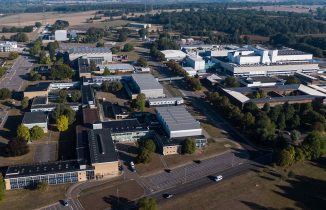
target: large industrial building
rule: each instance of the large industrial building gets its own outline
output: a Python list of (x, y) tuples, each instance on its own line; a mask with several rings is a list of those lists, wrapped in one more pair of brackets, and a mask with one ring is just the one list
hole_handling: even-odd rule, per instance
[[(260, 109), (267, 103), (272, 107), (278, 105), (286, 103), (292, 104), (299, 103), (309, 103), (313, 101), (317, 100), (324, 104), (326, 103), (326, 94), (319, 89), (318, 86), (312, 85), (307, 86), (300, 84), (296, 84), (292, 85), (279, 85), (267, 87), (248, 87), (226, 88), (221, 88), (222, 93), (229, 97), (231, 102), (240, 107), (242, 107), (247, 103), (252, 102), (256, 104)], [(266, 97), (261, 98), (257, 98), (251, 97), (255, 91), (263, 91), (266, 95)]]
[(288, 48), (278, 49), (274, 49), (270, 50), (259, 46), (254, 47), (250, 46), (246, 46), (246, 47), (238, 49), (228, 53), (227, 57), (219, 58), (212, 58), (212, 62), (213, 61), (217, 63), (229, 74), (236, 76), (259, 76), (282, 75), (291, 75), (297, 72), (307, 73), (316, 72), (320, 69), (318, 63), (313, 62), (313, 58), (312, 54), (307, 53), (300, 51)]
[(96, 65), (99, 65), (108, 63), (112, 62), (112, 53), (110, 49), (111, 48), (101, 47), (97, 47), (99, 48), (93, 47), (75, 47), (77, 48), (72, 48), (67, 51), (67, 52), (69, 55), (69, 60), (72, 61), (73, 61), (81, 57), (88, 60), (88, 64), (89, 63), (92, 61), (94, 61)]
[(205, 61), (202, 57), (198, 56), (188, 56), (186, 59), (186, 63), (190, 68), (191, 66), (194, 70), (198, 71), (199, 70), (204, 70), (205, 68)]
[(168, 106), (166, 107), (157, 107), (156, 110), (156, 115), (161, 124), (168, 135), (170, 139), (171, 138), (183, 137), (196, 136), (202, 135), (202, 129), (199, 122), (195, 120), (187, 110), (182, 106)]
[(164, 51), (160, 51), (164, 54), (166, 60), (168, 61), (171, 60), (180, 61), (187, 57), (187, 54), (180, 50), (162, 50)]
[[(153, 75), (149, 74), (132, 74), (132, 79), (135, 85), (134, 88), (136, 93), (144, 93), (147, 99), (148, 98), (158, 98), (165, 97), (165, 94), (164, 94), (162, 85), (155, 79)], [(131, 98), (135, 98), (136, 94), (135, 96), (131, 96)]]

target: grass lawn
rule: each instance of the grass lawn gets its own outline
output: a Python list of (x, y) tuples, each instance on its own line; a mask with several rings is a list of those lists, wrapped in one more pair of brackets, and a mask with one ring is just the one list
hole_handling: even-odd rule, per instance
[(65, 189), (66, 189), (71, 185), (69, 184), (65, 184), (63, 185), (49, 186), (49, 188), (47, 192), (43, 192), (30, 190), (25, 189), (17, 190), (6, 191), (4, 200), (0, 202), (0, 209), (7, 210), (16, 210), (20, 209), (29, 210), (35, 209), (49, 204), (54, 203), (62, 199), (64, 199), (65, 193)]
[[(189, 210), (194, 209), (267, 209), (271, 210), (282, 209), (324, 209), (325, 205), (326, 173), (325, 169), (326, 165), (326, 158), (317, 164), (310, 162), (299, 163), (284, 171), (283, 169), (270, 167), (265, 169), (262, 169), (257, 172), (253, 171), (243, 175), (212, 185), (175, 198), (161, 204), (159, 208), (163, 210), (174, 209), (185, 209)], [(289, 175), (289, 171), (293, 171), (294, 175)]]
[(144, 195), (144, 190), (136, 181), (132, 180), (122, 183), (122, 180), (118, 180), (103, 185), (92, 188), (82, 192), (79, 198), (81, 203), (86, 210), (90, 209), (93, 210), (100, 210), (110, 208), (115, 209), (119, 209), (125, 206), (129, 205), (133, 203), (132, 201)]
[[(163, 156), (163, 158), (169, 168), (174, 168), (184, 164), (187, 164), (193, 162), (194, 160), (205, 159), (223, 152), (228, 150), (236, 146), (232, 143), (228, 141), (210, 141), (209, 145), (203, 150), (197, 150), (194, 154), (188, 155), (178, 155), (180, 154), (173, 155)], [(226, 145), (231, 145), (230, 147), (226, 147)]]
[(151, 154), (151, 162), (147, 164), (136, 164), (136, 169), (138, 174), (142, 176), (147, 175), (160, 171), (164, 169), (164, 166), (161, 160), (160, 159), (160, 154), (154, 153), (155, 154)]
[(211, 124), (206, 122), (201, 122), (201, 125), (206, 132), (213, 138), (225, 138), (226, 136), (222, 133), (220, 129), (217, 128)]

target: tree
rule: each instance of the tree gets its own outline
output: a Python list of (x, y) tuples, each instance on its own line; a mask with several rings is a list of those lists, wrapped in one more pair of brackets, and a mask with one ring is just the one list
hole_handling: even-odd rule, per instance
[(43, 192), (46, 192), (47, 191), (49, 186), (47, 182), (41, 181), (42, 182), (38, 182), (36, 186), (36, 190)]
[(277, 164), (280, 166), (289, 166), (293, 164), (295, 160), (295, 151), (293, 147), (291, 145), (291, 147), (284, 149), (283, 149), (279, 152), (277, 160)]
[(284, 115), (283, 113), (279, 115), (277, 122), (278, 128), (282, 130), (286, 127), (285, 118), (285, 113)]
[(188, 137), (184, 142), (182, 148), (183, 153), (186, 154), (193, 154), (195, 152), (196, 148), (196, 143), (194, 138)]
[(69, 123), (68, 122), (68, 117), (64, 115), (61, 115), (61, 117), (60, 115), (58, 119), (57, 117), (56, 124), (58, 131), (62, 132), (67, 130), (68, 128)]
[(44, 130), (40, 127), (39, 126), (36, 126), (32, 127), (32, 128), (30, 132), (30, 135), (32, 140), (38, 140), (42, 138), (43, 138), (44, 134)]
[(135, 101), (136, 107), (139, 111), (143, 112), (145, 110), (146, 98), (145, 94), (141, 93), (139, 94), (138, 94)]
[(73, 71), (68, 65), (64, 64), (57, 64), (52, 67), (50, 73), (52, 79), (61, 80), (66, 79), (70, 79), (73, 75)]
[(31, 54), (35, 56), (36, 55), (37, 55), (41, 52), (42, 46), (42, 41), (39, 39), (37, 39), (34, 43), (31, 49), (30, 50)]
[(67, 101), (68, 94), (67, 90), (62, 89), (62, 90), (59, 91), (58, 96), (58, 102), (61, 103), (66, 103)]
[(15, 140), (10, 140), (7, 145), (6, 150), (6, 155), (10, 157), (21, 156), (27, 154), (29, 151), (29, 149), (26, 141), (22, 139), (13, 139)]
[[(27, 42), (29, 39), (26, 33), (25, 33), (20, 32), (16, 34), (11, 36), (10, 39), (11, 41), (22, 42)], [(3, 41), (5, 41), (4, 39)]]
[(259, 114), (257, 118), (256, 116), (255, 132), (256, 138), (257, 139), (263, 143), (271, 143), (275, 138), (275, 125), (266, 114)]
[(55, 61), (56, 57), (55, 58), (56, 54), (56, 49), (60, 48), (59, 47), (59, 44), (56, 40), (55, 42), (50, 42), (47, 46), (48, 52), (49, 50), (50, 59), (53, 61)]
[(142, 57), (140, 57), (137, 61), (137, 65), (143, 67), (147, 67), (148, 65), (148, 64), (147, 60)]
[(224, 85), (227, 87), (237, 87), (239, 86), (239, 82), (237, 81), (235, 77), (229, 76), (227, 77), (226, 77), (224, 81)]
[(12, 97), (12, 93), (9, 89), (5, 88), (1, 88), (3, 89), (0, 89), (0, 100), (4, 100), (9, 99)]
[(145, 148), (144, 147), (140, 147), (140, 148), (137, 155), (136, 160), (137, 163), (145, 163), (145, 164), (150, 162), (151, 160), (150, 153), (151, 155), (150, 151), (149, 151)]
[(259, 109), (255, 103), (253, 102), (249, 102), (245, 104), (243, 108), (244, 113), (245, 112), (249, 112), (253, 114), (254, 116), (259, 110)]
[(151, 153), (155, 152), (156, 148), (156, 146), (154, 140), (150, 139), (146, 139), (148, 140), (145, 140), (144, 144), (144, 148), (146, 149)]
[(2, 201), (4, 199), (5, 195), (5, 189), (6, 191), (5, 186), (5, 182), (3, 178), (2, 173), (0, 173), (0, 201)]
[(133, 50), (134, 50), (134, 48), (132, 44), (128, 43), (124, 45), (123, 50), (125, 52), (129, 52)]
[(105, 76), (109, 76), (111, 74), (110, 70), (106, 67), (105, 67), (102, 75)]
[(41, 22), (35, 22), (35, 27), (39, 28), (43, 25), (42, 24)]
[(300, 80), (298, 80), (298, 78), (294, 76), (289, 76), (286, 81), (285, 84), (300, 84)]
[(269, 103), (265, 103), (262, 109), (264, 111), (267, 113), (269, 112), (271, 108), (270, 109), (270, 104)]
[(305, 137), (304, 141), (302, 143), (302, 147), (305, 153), (305, 155), (308, 159), (312, 159), (313, 160), (318, 158), (326, 152), (326, 145), (325, 138), (321, 132), (313, 131)]
[(14, 59), (18, 58), (19, 55), (18, 52), (10, 52), (8, 58), (8, 60), (16, 60)]
[(64, 115), (68, 117), (69, 125), (71, 125), (76, 119), (76, 112), (69, 106), (62, 104), (61, 104), (57, 106), (52, 113), (52, 117), (55, 121), (56, 120), (62, 115)]
[(293, 130), (292, 129), (291, 134), (290, 136), (292, 141), (298, 141), (300, 139), (301, 133), (297, 130)]
[(102, 40), (101, 42), (97, 42), (96, 47), (104, 47), (104, 42)]
[(17, 129), (17, 138), (20, 139), (27, 141), (30, 141), (31, 138), (29, 129), (24, 125), (22, 124), (20, 124)]
[(138, 33), (140, 37), (140, 38), (144, 39), (148, 34), (148, 30), (146, 29), (140, 29), (138, 32)]
[(137, 204), (138, 210), (157, 210), (158, 208), (157, 209), (157, 204), (154, 198), (144, 197), (140, 199), (139, 200)]
[(21, 109), (23, 110), (27, 108), (29, 104), (29, 98), (28, 97), (24, 97), (21, 102)]
[(94, 60), (91, 60), (90, 63), (90, 70), (92, 71), (96, 71), (97, 69), (97, 68), (96, 64)]
[(71, 100), (74, 102), (78, 102), (81, 98), (81, 92), (79, 90), (75, 90), (71, 92)]

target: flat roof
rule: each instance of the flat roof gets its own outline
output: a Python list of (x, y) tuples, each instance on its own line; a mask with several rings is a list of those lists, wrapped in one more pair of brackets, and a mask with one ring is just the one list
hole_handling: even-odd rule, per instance
[(109, 129), (95, 129), (87, 131), (87, 132), (89, 144), (90, 157), (91, 161), (92, 164), (101, 163), (111, 162), (118, 161), (117, 153), (115, 149), (111, 135), (111, 133)]
[(25, 112), (22, 122), (24, 124), (29, 124), (42, 123), (46, 123), (48, 119), (48, 115), (42, 112)]
[(93, 91), (91, 86), (89, 85), (83, 85), (81, 88), (82, 98), (82, 102), (84, 105), (88, 105), (89, 103), (89, 101), (93, 101), (95, 100)]
[(34, 97), (32, 104), (32, 106), (35, 105), (43, 105), (47, 104), (48, 100), (48, 97), (44, 96), (38, 96)]
[(265, 76), (259, 76), (255, 77), (249, 77), (245, 80), (250, 81), (257, 82), (266, 83), (277, 82), (278, 80), (277, 78)]
[(132, 74), (132, 77), (135, 82), (136, 82), (140, 89), (141, 90), (146, 90), (159, 89), (163, 89), (162, 85), (156, 80), (152, 74)]
[(91, 54), (100, 53), (111, 53), (111, 49), (110, 48), (102, 47), (74, 47), (76, 48), (71, 48), (66, 51), (70, 54), (84, 54), (93, 53)]
[(170, 97), (168, 98), (151, 98), (147, 100), (150, 102), (154, 102), (169, 101), (180, 101), (184, 99), (181, 97)]
[(112, 133), (129, 132), (127, 131), (141, 130), (148, 129), (141, 125), (137, 119), (124, 119), (122, 120), (115, 120), (104, 122), (102, 122), (102, 127), (105, 128), (109, 129)]
[(28, 86), (25, 90), (25, 92), (32, 92), (43, 91), (47, 91), (49, 89), (50, 83), (51, 82), (41, 82), (35, 85), (32, 85)]
[(105, 69), (106, 66), (109, 70), (115, 71), (124, 70), (134, 71), (132, 70), (134, 70), (134, 66), (130, 64), (126, 63), (117, 63), (113, 64), (99, 65), (98, 66), (100, 70)]
[(200, 124), (199, 122), (195, 120), (193, 116), (182, 106), (169, 106), (167, 107), (157, 107), (156, 109), (157, 113), (161, 116), (169, 128), (170, 131), (188, 130), (197, 129), (201, 129)]
[(240, 92), (235, 91), (228, 89), (223, 89), (223, 91), (224, 91), (234, 98), (243, 103), (248, 101), (251, 99), (249, 98)]
[(83, 113), (83, 123), (86, 124), (93, 124), (101, 121), (100, 120), (98, 109), (85, 108), (84, 107), (82, 111)]
[(78, 67), (79, 73), (91, 73), (90, 67), (87, 59), (79, 58), (78, 59)]
[(70, 160), (66, 161), (60, 161), (43, 163), (31, 164), (13, 166), (9, 166), (6, 172), (6, 174), (5, 178), (12, 178), (23, 177), (39, 175), (46, 174), (50, 174), (61, 173), (77, 171), (80, 169), (77, 160)]

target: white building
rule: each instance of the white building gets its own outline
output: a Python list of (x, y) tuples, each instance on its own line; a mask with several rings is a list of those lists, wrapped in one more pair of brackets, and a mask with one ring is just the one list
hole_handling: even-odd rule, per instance
[(111, 63), (113, 64), (98, 65), (99, 72), (97, 73), (103, 73), (106, 67), (111, 73), (123, 72), (124, 73), (129, 72), (133, 72), (135, 69), (133, 65), (126, 63)]
[(112, 53), (110, 49), (110, 48), (101, 47), (95, 48), (97, 47), (78, 47), (76, 48), (72, 48), (67, 51), (68, 52), (70, 61), (72, 61), (76, 59), (81, 57), (88, 60), (88, 64), (89, 63), (92, 61), (93, 61), (98, 65), (100, 65), (112, 62)]
[(17, 42), (12, 42), (7, 41), (3, 42), (0, 42), (0, 52), (6, 52), (17, 51), (18, 47)]
[(168, 61), (171, 60), (180, 61), (184, 59), (185, 57), (186, 59), (187, 54), (180, 50), (162, 50), (164, 51), (160, 51), (164, 54), (166, 60)]
[(197, 71), (200, 70), (204, 70), (205, 68), (205, 61), (202, 57), (198, 56), (188, 56), (186, 59), (186, 61), (187, 65), (191, 67), (195, 70)]
[(194, 68), (190, 67), (183, 67), (183, 70), (187, 72), (189, 76), (193, 77), (194, 76), (198, 73), (197, 72)]
[(313, 56), (311, 54), (300, 51), (287, 48), (282, 49), (278, 50), (269, 50), (258, 46), (256, 47), (247, 46), (246, 48), (242, 48), (229, 53), (226, 59), (211, 58), (214, 62), (221, 64), (219, 65), (228, 72), (235, 76), (258, 76), (281, 75), (291, 75), (297, 72), (309, 73), (318, 71), (319, 67), (317, 63), (313, 63), (312, 60)]
[(144, 93), (146, 96), (146, 98), (160, 98), (165, 97), (165, 94), (164, 94), (162, 85), (155, 79), (153, 75), (145, 73), (143, 74), (132, 74), (132, 78), (137, 87), (134, 88), (138, 89), (135, 91), (139, 93)]
[(48, 131), (48, 115), (42, 112), (26, 112), (24, 115), (22, 123), (24, 125), (28, 128), (31, 129), (35, 126), (37, 126), (43, 129), (44, 133), (47, 133)]
[(55, 41), (65, 41), (69, 40), (67, 32), (67, 30), (56, 30), (55, 33), (54, 38), (55, 36)]
[(184, 103), (184, 101), (182, 97), (173, 97), (171, 98), (162, 98), (148, 99), (148, 102), (149, 106), (160, 106), (173, 105), (177, 106), (175, 105), (180, 105)]
[(187, 110), (182, 106), (167, 106), (165, 107), (157, 107), (156, 110), (156, 115), (161, 124), (168, 135), (170, 139), (171, 138), (185, 137), (198, 136), (202, 135), (202, 129), (199, 122), (195, 120)]
[(153, 26), (150, 24), (142, 23), (138, 23), (134, 22), (133, 23), (129, 23), (129, 27), (133, 27), (143, 29), (150, 28)]

